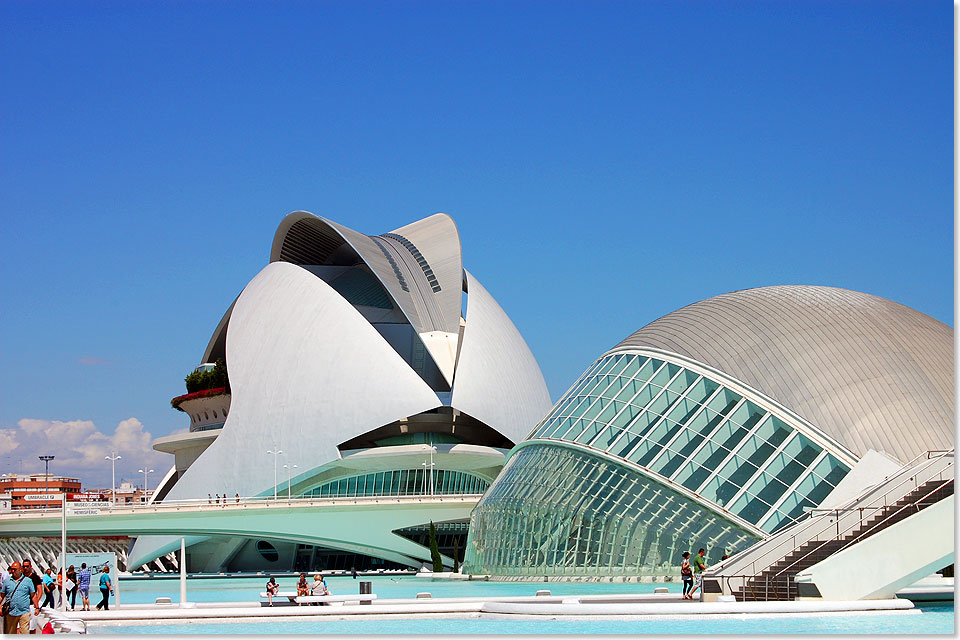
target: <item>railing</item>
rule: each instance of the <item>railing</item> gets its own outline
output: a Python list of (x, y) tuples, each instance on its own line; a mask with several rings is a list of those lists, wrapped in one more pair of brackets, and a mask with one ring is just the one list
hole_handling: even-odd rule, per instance
[[(945, 480), (940, 477), (941, 482), (936, 487), (919, 498), (903, 505), (850, 540), (845, 540), (848, 534), (863, 525), (862, 507), (859, 523), (854, 523), (841, 532), (839, 528), (839, 516), (837, 520), (838, 526), (836, 536), (821, 541), (820, 545), (815, 546), (811, 550), (782, 569), (775, 575), (779, 576), (792, 569), (799, 563), (818, 551), (825, 545), (834, 541), (843, 541), (845, 547), (859, 542), (885, 526), (886, 523), (906, 510), (916, 508), (917, 513), (921, 510), (920, 505), (953, 481), (952, 477)], [(875, 512), (886, 507), (874, 508)], [(924, 482), (930, 482), (929, 478)]]
[[(928, 451), (916, 457), (894, 473), (834, 509), (814, 510), (806, 517), (766, 541), (743, 553), (708, 574), (712, 578), (742, 575), (758, 576), (761, 572), (810, 541), (815, 541), (829, 529), (835, 529), (837, 534), (850, 528), (851, 524), (861, 524), (863, 511), (871, 511), (871, 515), (895, 502), (923, 483), (936, 478), (942, 479), (947, 472), (952, 479), (954, 449), (942, 451)], [(856, 512), (860, 517), (850, 516)], [(829, 521), (822, 527), (825, 518)]]
[(79, 634), (88, 634), (86, 621), (78, 617), (71, 617), (63, 614), (60, 610), (56, 609), (45, 608), (44, 610), (50, 618), (56, 632), (63, 633), (68, 633), (75, 632)]
[[(478, 500), (483, 494), (442, 494), (428, 495), (418, 494), (391, 496), (315, 497), (279, 498), (275, 500), (270, 496), (241, 497), (239, 502), (231, 498), (225, 503), (209, 502), (205, 499), (186, 499), (157, 502), (145, 504), (141, 503), (115, 504), (105, 503), (101, 508), (102, 514), (143, 512), (157, 512), (186, 509), (215, 510), (219, 509), (272, 508), (323, 506), (329, 506), (349, 504), (373, 504), (415, 502), (425, 503), (440, 502), (469, 502)], [(15, 510), (0, 514), (0, 519), (46, 517), (54, 516), (59, 520), (62, 510), (58, 508)], [(70, 506), (68, 502), (68, 518), (83, 516), (71, 516), (69, 512)]]
[(790, 600), (792, 595), (796, 595), (796, 584), (789, 580), (790, 576), (779, 578), (767, 575), (759, 576), (752, 574), (736, 574), (717, 577), (724, 586), (722, 593), (731, 594), (737, 591), (737, 585), (742, 593), (744, 599), (759, 599), (770, 600), (772, 596), (779, 596), (782, 591), (785, 599)]

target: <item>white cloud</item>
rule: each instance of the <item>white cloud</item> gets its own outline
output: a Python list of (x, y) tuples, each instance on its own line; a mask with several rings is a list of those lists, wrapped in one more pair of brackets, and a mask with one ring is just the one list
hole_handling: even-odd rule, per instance
[(0, 430), (0, 455), (10, 453), (16, 449), (17, 445), (16, 431), (12, 429)]
[(47, 454), (56, 456), (50, 467), (51, 473), (80, 478), (84, 488), (109, 488), (111, 481), (111, 462), (105, 458), (115, 452), (122, 457), (116, 461), (117, 484), (126, 479), (142, 485), (143, 475), (136, 472), (143, 467), (155, 469), (155, 474), (149, 479), (152, 487), (173, 463), (173, 456), (152, 450), (151, 445), (153, 438), (137, 418), (132, 417), (120, 422), (112, 433), (100, 432), (92, 421), (77, 420), (67, 421), (24, 418), (18, 421), (15, 429), (0, 430), (0, 454), (5, 458), (6, 471), (43, 472), (43, 464), (36, 456)]

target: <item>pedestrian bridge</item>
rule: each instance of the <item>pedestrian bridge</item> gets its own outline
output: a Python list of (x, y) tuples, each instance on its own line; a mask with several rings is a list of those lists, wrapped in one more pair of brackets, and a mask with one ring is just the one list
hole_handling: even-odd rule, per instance
[[(342, 498), (242, 499), (238, 502), (211, 504), (205, 501), (186, 501), (140, 505), (119, 505), (101, 509), (99, 514), (66, 516), (67, 536), (164, 536), (163, 544), (148, 549), (137, 548), (128, 560), (128, 567), (137, 567), (178, 548), (182, 536), (190, 544), (216, 536), (295, 542), (368, 554), (406, 564), (430, 561), (429, 549), (391, 532), (397, 529), (421, 525), (430, 521), (441, 522), (468, 519), (481, 495), (435, 495)], [(61, 510), (17, 511), (0, 514), (0, 537), (48, 536), (60, 537), (62, 517)]]

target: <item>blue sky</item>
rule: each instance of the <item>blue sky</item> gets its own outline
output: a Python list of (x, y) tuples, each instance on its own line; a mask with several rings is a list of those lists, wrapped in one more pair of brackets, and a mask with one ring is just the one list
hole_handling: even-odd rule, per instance
[(186, 416), (169, 408), (230, 301), (267, 262), (273, 233), (284, 214), (306, 209), (367, 233), (381, 233), (442, 210), (454, 217), (461, 233), (465, 263), (511, 316), (537, 357), (555, 401), (594, 358), (633, 331), (676, 308), (719, 293), (756, 286), (798, 283), (845, 287), (894, 299), (953, 326), (953, 7), (947, 2), (21, 2), (0, 2), (0, 467), (38, 471), (37, 454), (56, 453), (55, 470), (80, 476), (88, 484), (110, 485), (105, 450), (121, 449), (118, 475), (134, 480), (139, 466), (166, 470), (173, 458), (149, 451), (149, 440), (187, 426)]

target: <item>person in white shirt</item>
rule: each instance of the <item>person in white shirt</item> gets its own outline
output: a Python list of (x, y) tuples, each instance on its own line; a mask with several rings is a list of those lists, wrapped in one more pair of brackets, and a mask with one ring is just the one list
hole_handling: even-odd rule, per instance
[(333, 595), (328, 588), (321, 573), (316, 573), (314, 579), (314, 581), (311, 585), (311, 595), (318, 596)]

